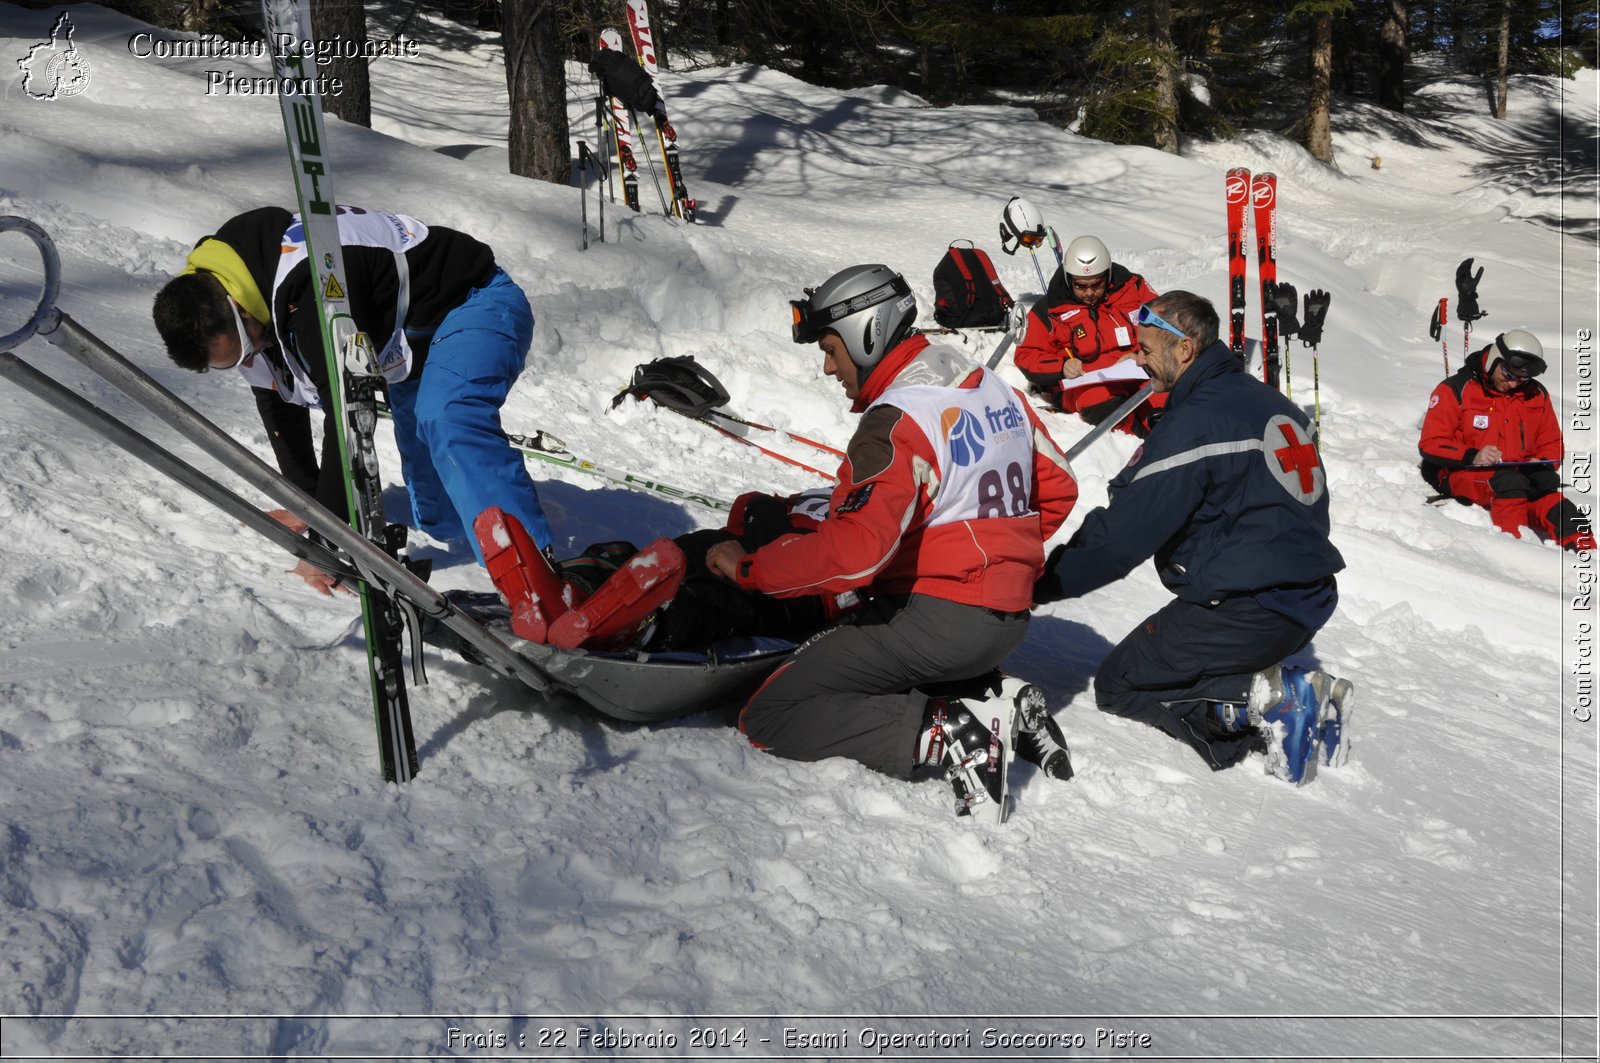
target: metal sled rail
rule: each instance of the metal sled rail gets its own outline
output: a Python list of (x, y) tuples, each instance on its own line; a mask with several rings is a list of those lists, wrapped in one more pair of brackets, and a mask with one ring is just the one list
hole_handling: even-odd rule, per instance
[[(486, 667), (544, 693), (559, 684), (478, 622), (462, 614), (447, 598), (352, 528), (173, 393), (58, 308), (60, 265), (54, 242), (36, 223), (16, 216), (2, 216), (0, 232), (19, 231), (38, 246), (45, 268), (45, 282), (38, 307), (22, 327), (0, 338), (0, 352), (8, 352), (34, 336), (45, 339), (118, 388), (185, 437), (228, 463), (235, 474), (295, 515), (348, 556), (349, 564), (363, 580), (407, 602), (417, 614), (450, 629), (468, 644)], [(152, 445), (151, 458), (141, 451), (145, 438), (86, 402), (64, 402), (60, 396), (71, 393), (8, 353), (4, 361), (4, 373), (205, 498), (283, 546), (282, 537), (261, 523), (277, 523), (217, 482)]]

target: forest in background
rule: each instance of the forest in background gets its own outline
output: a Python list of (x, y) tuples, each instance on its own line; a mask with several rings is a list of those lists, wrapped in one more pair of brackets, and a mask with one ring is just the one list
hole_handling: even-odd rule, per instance
[[(1502, 114), (1512, 74), (1570, 75), (1582, 65), (1600, 65), (1596, 0), (1436, 0), (1430, 3), (1401, 0), (1141, 0), (1122, 4), (1024, 0), (651, 0), (658, 54), (667, 68), (742, 63), (761, 65), (825, 87), (889, 84), (941, 105), (1004, 102), (1032, 106), (1044, 120), (1100, 140), (1177, 151), (1182, 137), (1224, 140), (1246, 129), (1275, 129), (1326, 162), (1333, 158), (1329, 117), (1339, 97), (1365, 98), (1396, 112), (1405, 112), (1414, 87), (1407, 68), (1418, 56), (1433, 54), (1451, 71), (1483, 77), (1487, 112)], [(463, 27), (465, 41), (504, 39), (510, 57), (511, 172), (566, 182), (570, 164), (562, 60), (589, 61), (599, 28), (625, 25), (622, 0), (426, 0), (373, 5), (313, 0), (320, 33), (357, 37), (391, 35), (407, 26), (420, 8), (442, 11)], [(229, 0), (131, 0), (106, 6), (173, 29), (247, 37), (259, 23), (257, 5)], [(364, 62), (352, 59), (336, 70), (354, 90), (326, 105), (341, 117), (368, 125)]]

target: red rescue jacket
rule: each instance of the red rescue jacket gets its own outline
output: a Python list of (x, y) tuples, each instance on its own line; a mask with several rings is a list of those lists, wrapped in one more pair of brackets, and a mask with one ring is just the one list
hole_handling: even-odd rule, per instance
[(1139, 384), (1095, 385), (1060, 391), (1062, 368), (1069, 354), (1081, 361), (1086, 372), (1107, 368), (1137, 348), (1137, 336), (1131, 320), (1138, 308), (1158, 295), (1142, 277), (1115, 263), (1111, 269), (1106, 297), (1092, 309), (1078, 299), (1060, 268), (1052, 278), (1046, 296), (1030, 310), (1024, 335), (1018, 343), (1013, 360), (1033, 386), (1046, 393), (1068, 413), (1087, 408), (1136, 391)]
[[(931, 524), (939, 488), (947, 482), (947, 470), (940, 468), (938, 451), (912, 415), (886, 403), (873, 406), (904, 371), (914, 367), (918, 383), (961, 389), (979, 388), (986, 372), (958, 354), (952, 360), (937, 350), (919, 359), (930, 346), (928, 339), (917, 335), (896, 346), (870, 374), (854, 403), (855, 412), (867, 410), (849, 444), (829, 504), (829, 515), (812, 534), (789, 534), (751, 554), (740, 566), (739, 586), (781, 597), (865, 588), (879, 594), (916, 593), (1003, 611), (1027, 610), (1032, 604), (1032, 586), (1043, 569), (1043, 543), (1062, 526), (1079, 492), (1065, 457), (1016, 389), (1003, 388), (1016, 399), (1012, 416), (1023, 415), (1032, 441), (1032, 497), (1019, 502), (1024, 515), (991, 515)], [(959, 367), (954, 378), (942, 383), (936, 378), (953, 364)]]
[(1477, 452), (1491, 445), (1499, 447), (1504, 461), (1561, 460), (1565, 452), (1560, 426), (1547, 390), (1533, 378), (1506, 393), (1496, 392), (1486, 378), (1484, 359), (1492, 348), (1488, 347), (1469, 356), (1461, 369), (1433, 389), (1419, 439), (1423, 475), (1437, 486), (1443, 474), (1470, 467)]

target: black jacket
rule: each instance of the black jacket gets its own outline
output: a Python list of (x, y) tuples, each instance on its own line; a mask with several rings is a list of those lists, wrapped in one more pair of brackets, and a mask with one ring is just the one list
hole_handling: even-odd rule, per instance
[[(239, 215), (224, 223), (211, 238), (230, 245), (244, 262), (263, 298), (270, 300), (274, 334), (282, 337), (287, 350), (275, 346), (264, 355), (270, 359), (296, 359), (323, 396), (328, 395), (329, 377), (309, 262), (301, 261), (273, 291), (283, 240), (295, 216), (281, 207), (263, 207)], [(425, 371), (427, 338), (449, 312), (461, 304), (472, 289), (486, 284), (495, 271), (493, 252), (487, 245), (459, 231), (429, 226), (427, 238), (405, 253), (410, 279), (405, 329), (415, 337), (411, 380)], [(313, 446), (309, 409), (289, 403), (271, 389), (254, 388), (256, 403), (282, 473), (337, 514), (346, 510), (336, 428), (329, 413), (325, 415), (321, 461)], [(394, 329), (398, 281), (393, 252), (379, 248), (345, 245), (343, 251), (351, 313), (358, 328), (380, 346)]]

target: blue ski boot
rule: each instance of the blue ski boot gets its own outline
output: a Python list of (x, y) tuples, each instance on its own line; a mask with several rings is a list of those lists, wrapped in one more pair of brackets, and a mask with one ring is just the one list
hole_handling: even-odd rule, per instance
[(1248, 707), (1249, 714), (1265, 739), (1266, 771), (1295, 785), (1303, 785), (1314, 778), (1318, 762), (1320, 699), (1317, 694), (1313, 677), (1327, 678), (1322, 673), (1293, 667), (1275, 666), (1256, 674)]
[(1354, 687), (1350, 681), (1314, 671), (1319, 699), (1318, 745), (1322, 765), (1330, 767), (1342, 767), (1348, 760), (1349, 725), (1354, 697)]

